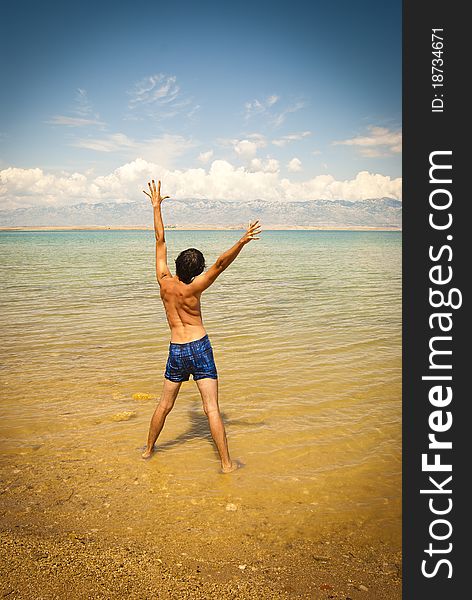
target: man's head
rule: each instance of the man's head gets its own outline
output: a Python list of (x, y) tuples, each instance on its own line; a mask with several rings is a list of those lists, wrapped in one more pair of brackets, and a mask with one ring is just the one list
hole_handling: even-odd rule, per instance
[(191, 282), (193, 278), (202, 273), (205, 267), (205, 260), (203, 254), (198, 250), (194, 248), (190, 248), (181, 252), (175, 261), (176, 269), (176, 273), (180, 280), (187, 284)]

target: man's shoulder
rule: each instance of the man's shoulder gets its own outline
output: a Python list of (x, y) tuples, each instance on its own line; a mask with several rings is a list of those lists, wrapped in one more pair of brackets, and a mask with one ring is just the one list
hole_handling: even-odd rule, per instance
[(161, 277), (159, 282), (161, 286), (168, 286), (173, 283), (174, 283), (174, 277), (173, 275), (169, 273)]

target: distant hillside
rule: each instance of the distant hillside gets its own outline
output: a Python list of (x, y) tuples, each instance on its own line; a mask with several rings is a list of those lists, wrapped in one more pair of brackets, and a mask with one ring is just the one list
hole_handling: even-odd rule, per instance
[[(253, 218), (259, 218), (264, 224), (279, 225), (341, 226), (401, 227), (402, 219), (402, 202), (389, 198), (353, 201), (337, 200), (332, 201), (324, 200), (286, 202), (255, 200), (239, 202), (216, 200), (183, 199), (165, 201), (165, 222), (169, 225), (207, 224), (212, 225), (235, 225), (246, 222)], [(152, 212), (150, 203), (142, 202), (88, 204), (84, 203), (63, 207), (50, 207), (46, 206), (0, 211), (0, 226), (133, 226), (152, 225)]]

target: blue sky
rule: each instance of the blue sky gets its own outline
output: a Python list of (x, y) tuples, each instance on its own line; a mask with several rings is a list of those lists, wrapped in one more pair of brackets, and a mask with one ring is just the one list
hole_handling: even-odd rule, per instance
[(244, 2), (90, 2), (10, 3), (3, 8), (1, 40), (2, 68), (0, 135), (1, 204), (5, 207), (26, 206), (36, 202), (63, 203), (63, 191), (74, 201), (124, 200), (138, 189), (140, 178), (154, 172), (168, 182), (170, 194), (202, 196), (209, 195), (239, 199), (232, 186), (240, 186), (241, 201), (247, 194), (290, 200), (296, 197), (344, 196), (399, 195), (401, 167), (401, 2), (390, 2)]

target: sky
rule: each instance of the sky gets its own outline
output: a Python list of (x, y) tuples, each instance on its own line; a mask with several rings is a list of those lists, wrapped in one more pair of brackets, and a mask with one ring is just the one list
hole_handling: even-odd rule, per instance
[(123, 202), (141, 199), (143, 186), (151, 177), (162, 179), (163, 192), (177, 198), (209, 198), (241, 201), (259, 198), (277, 201), (325, 199), (401, 198), (401, 1), (309, 1), (169, 2), (137, 0), (122, 3), (84, 0), (80, 2), (12, 2), (3, 5), (0, 32), (1, 79), (0, 100), (0, 210), (40, 205), (58, 206), (88, 202)]

